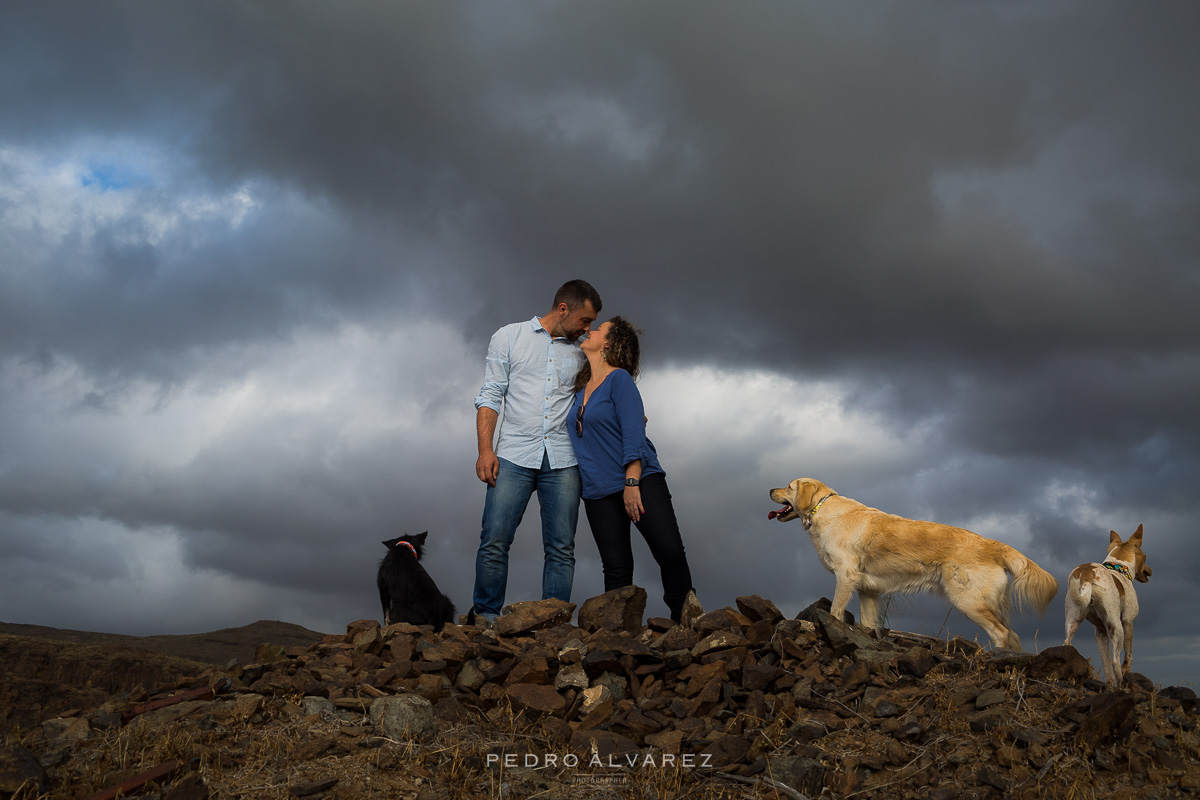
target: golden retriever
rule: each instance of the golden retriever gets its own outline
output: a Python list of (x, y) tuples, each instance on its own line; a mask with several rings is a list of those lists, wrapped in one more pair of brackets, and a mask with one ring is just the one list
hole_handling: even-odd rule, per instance
[(784, 507), (768, 516), (786, 523), (799, 518), (808, 531), (821, 563), (837, 578), (830, 614), (840, 620), (854, 590), (859, 594), (861, 623), (872, 630), (877, 627), (880, 595), (925, 590), (941, 594), (989, 635), (997, 647), (1020, 650), (1020, 639), (1008, 624), (1010, 600), (1009, 574), (1020, 605), (1030, 605), (1041, 615), (1059, 589), (1055, 578), (1011, 546), (982, 537), (965, 529), (892, 515), (839, 495), (818, 480), (800, 477), (786, 487), (769, 490), (771, 499)]
[[(1102, 563), (1083, 564), (1073, 570), (1068, 579), (1065, 603), (1066, 636), (1064, 644), (1070, 645), (1081, 622), (1085, 619), (1093, 624), (1100, 653), (1102, 671), (1109, 686), (1118, 687), (1131, 668), (1133, 623), (1140, 610), (1133, 581), (1147, 583), (1152, 573), (1142, 549), (1143, 525), (1138, 528), (1124, 543), (1118, 533), (1111, 531), (1107, 555)], [(1118, 666), (1118, 655), (1123, 651), (1123, 660)]]

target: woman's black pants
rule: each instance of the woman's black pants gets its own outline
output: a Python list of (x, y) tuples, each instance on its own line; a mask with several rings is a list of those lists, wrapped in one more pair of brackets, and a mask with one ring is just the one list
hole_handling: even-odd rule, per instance
[[(642, 477), (640, 482), (641, 496), (645, 512), (636, 525), (660, 567), (665, 602), (674, 620), (678, 620), (688, 591), (692, 589), (691, 575), (665, 477), (661, 472)], [(602, 560), (605, 592), (633, 584), (634, 561), (631, 543), (630, 519), (624, 508), (623, 490), (596, 500), (584, 499), (585, 512)]]

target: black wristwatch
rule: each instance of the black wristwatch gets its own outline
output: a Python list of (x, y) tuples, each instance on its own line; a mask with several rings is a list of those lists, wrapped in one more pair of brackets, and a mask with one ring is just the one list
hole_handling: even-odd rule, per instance
[(639, 486), (639, 479), (630, 477), (625, 480), (625, 486), (635, 487)]

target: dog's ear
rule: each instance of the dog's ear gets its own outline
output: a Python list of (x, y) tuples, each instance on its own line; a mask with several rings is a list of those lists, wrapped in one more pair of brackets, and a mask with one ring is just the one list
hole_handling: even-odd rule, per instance
[(1123, 543), (1119, 534), (1115, 531), (1110, 531), (1110, 546)]
[(1143, 535), (1143, 525), (1140, 523), (1138, 528), (1135, 532), (1128, 541), (1136, 543), (1139, 548), (1141, 546)]
[(800, 478), (795, 483), (795, 497), (794, 506), (797, 511), (806, 511), (811, 510), (812, 506), (816, 503), (818, 496), (825, 487), (818, 481), (808, 478)]
[(399, 537), (383, 541), (382, 543), (386, 548), (391, 549), (399, 542)]
[(415, 544), (420, 545), (424, 545), (428, 535), (428, 530), (419, 534), (409, 537), (411, 541)]

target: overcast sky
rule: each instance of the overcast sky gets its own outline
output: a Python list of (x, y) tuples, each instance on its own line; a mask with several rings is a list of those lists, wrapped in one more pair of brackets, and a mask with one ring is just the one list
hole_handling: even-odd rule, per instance
[[(6, 2), (0, 5), (0, 621), (133, 634), (190, 633), (274, 618), (337, 633), (352, 619), (381, 616), (373, 580), (383, 538), (430, 530), (425, 566), (463, 612), (469, 607), (485, 487), (475, 477), (474, 409), (489, 335), (501, 325), (546, 313), (561, 282), (584, 277), (603, 295), (602, 319), (619, 313), (641, 325), (648, 428), (667, 472), (701, 602), (710, 610), (759, 593), (791, 615), (834, 588), (801, 525), (768, 522), (768, 490), (803, 475), (888, 512), (966, 527), (1015, 546), (1064, 581), (1073, 566), (1103, 558), (1111, 528), (1126, 536), (1143, 523), (1153, 581), (1140, 585), (1134, 668), (1165, 684), (1194, 682), (1199, 673), (1200, 277), (1199, 8), (1194, 2), (1122, 3), (497, 2)], [(890, 625), (936, 635), (984, 635), (940, 598), (895, 600)], [(540, 527), (533, 503), (514, 546), (508, 601), (535, 599), (540, 591)], [(1042, 618), (1022, 614), (1015, 625), (1028, 649), (1062, 644), (1063, 592)], [(602, 592), (599, 557), (581, 513), (574, 601)], [(636, 555), (651, 614), (665, 614), (656, 567), (643, 544)], [(1090, 625), (1076, 643), (1098, 665)]]

